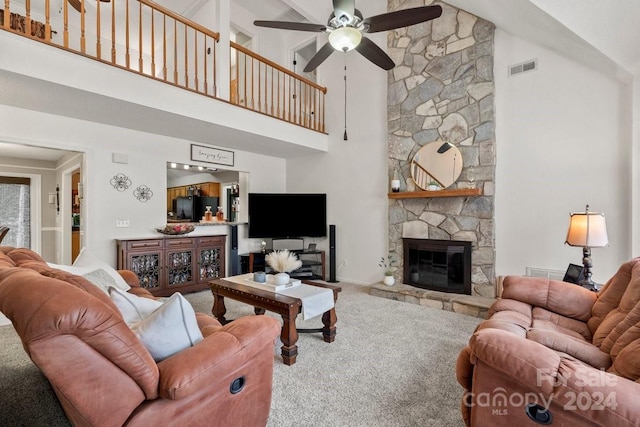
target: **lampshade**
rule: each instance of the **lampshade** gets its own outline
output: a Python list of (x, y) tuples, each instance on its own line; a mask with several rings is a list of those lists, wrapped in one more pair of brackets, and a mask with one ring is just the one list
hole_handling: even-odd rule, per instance
[(587, 247), (605, 247), (608, 243), (608, 238), (604, 214), (595, 212), (589, 212), (588, 204), (585, 212), (570, 213), (570, 222), (565, 244), (566, 243), (572, 246)]
[(341, 27), (329, 33), (329, 42), (333, 48), (337, 50), (346, 52), (351, 50), (358, 46), (361, 41), (362, 37), (361, 32), (357, 29), (353, 27)]

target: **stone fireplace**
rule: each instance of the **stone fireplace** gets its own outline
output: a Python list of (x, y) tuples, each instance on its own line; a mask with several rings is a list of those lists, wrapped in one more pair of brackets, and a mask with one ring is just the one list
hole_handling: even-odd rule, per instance
[[(439, 197), (438, 192), (423, 193), (419, 196), (389, 199), (389, 250), (400, 266), (405, 265), (406, 250), (403, 239), (425, 239), (456, 242), (467, 242), (470, 251), (469, 286), (460, 291), (474, 296), (495, 297), (494, 192), (495, 165), (493, 52), (495, 27), (492, 23), (442, 2), (436, 2), (443, 7), (443, 15), (439, 19), (389, 32), (388, 51), (397, 66), (389, 73), (388, 94), (388, 143), (389, 154), (388, 173), (389, 183), (395, 177), (401, 181), (400, 193), (419, 192), (411, 176), (411, 162), (417, 151), (427, 144), (436, 141), (450, 142), (460, 150), (463, 160), (462, 176), (448, 189), (476, 188), (481, 190), (479, 195), (466, 196)], [(395, 274), (397, 282), (416, 286), (411, 280), (411, 273), (399, 268)], [(409, 2), (388, 0), (388, 11), (406, 8)], [(436, 3), (430, 0), (410, 3), (416, 6)]]
[(452, 293), (471, 294), (471, 242), (464, 241), (421, 239), (403, 239), (403, 251), (404, 255), (403, 272), (403, 283), (425, 289)]

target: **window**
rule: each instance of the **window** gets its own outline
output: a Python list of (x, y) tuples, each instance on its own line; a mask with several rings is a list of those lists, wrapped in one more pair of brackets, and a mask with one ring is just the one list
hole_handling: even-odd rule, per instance
[(7, 246), (31, 248), (31, 235), (30, 231), (31, 217), (30, 186), (30, 178), (0, 176), (0, 205), (0, 224), (9, 227), (10, 230), (3, 240), (2, 245)]

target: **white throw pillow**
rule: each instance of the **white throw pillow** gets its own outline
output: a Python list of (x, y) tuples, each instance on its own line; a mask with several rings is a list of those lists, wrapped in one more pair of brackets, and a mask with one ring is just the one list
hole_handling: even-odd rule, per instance
[(116, 282), (105, 270), (101, 269), (96, 269), (98, 270), (91, 271), (81, 275), (83, 277), (101, 290), (107, 294), (109, 294), (109, 289), (116, 286)]
[(47, 263), (47, 265), (51, 268), (57, 269), (73, 274), (81, 276), (93, 270), (90, 269), (85, 267), (72, 266), (68, 265), (55, 264), (51, 263)]
[(85, 247), (83, 247), (73, 264), (73, 267), (84, 267), (91, 271), (102, 269), (113, 278), (116, 284), (116, 287), (124, 291), (128, 291), (131, 288), (118, 272), (112, 267), (105, 262), (101, 260), (92, 253)]
[(120, 311), (126, 324), (130, 326), (143, 320), (163, 305), (162, 301), (152, 299), (138, 296), (127, 292), (115, 287), (110, 287), (108, 292), (112, 301)]
[(157, 363), (185, 349), (194, 345), (203, 339), (202, 333), (198, 327), (194, 310), (188, 301), (179, 293), (174, 293), (164, 304), (140, 322), (133, 325), (132, 329)]
[(57, 269), (79, 276), (83, 277), (108, 295), (110, 286), (116, 286), (115, 280), (103, 269), (94, 269), (91, 267), (80, 267), (47, 263), (48, 266), (52, 268)]

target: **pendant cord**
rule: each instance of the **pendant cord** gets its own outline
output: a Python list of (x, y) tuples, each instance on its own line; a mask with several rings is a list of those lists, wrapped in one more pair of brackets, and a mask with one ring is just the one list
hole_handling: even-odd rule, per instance
[(345, 61), (344, 68), (344, 134), (343, 138), (346, 142), (348, 140), (347, 131), (347, 72), (346, 55), (346, 51), (344, 54)]

